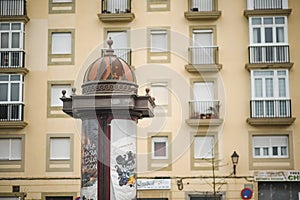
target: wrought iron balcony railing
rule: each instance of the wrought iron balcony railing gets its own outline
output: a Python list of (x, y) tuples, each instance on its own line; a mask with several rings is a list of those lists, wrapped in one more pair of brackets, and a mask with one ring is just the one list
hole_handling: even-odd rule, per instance
[[(114, 48), (114, 54), (118, 57), (122, 58), (125, 61), (130, 65), (131, 65), (131, 56), (132, 52), (131, 49), (125, 48)], [(103, 48), (101, 54), (102, 52), (102, 56), (106, 54), (105, 53), (107, 49), (108, 48)]]
[(126, 13), (131, 13), (131, 0), (102, 0), (102, 13), (109, 13), (113, 14)]
[(23, 16), (27, 14), (26, 11), (26, 0), (0, 0), (0, 16)]
[(189, 56), (189, 64), (218, 64), (217, 58), (218, 52), (218, 47), (210, 46), (212, 47), (190, 47), (188, 48)]
[(290, 55), (289, 46), (287, 45), (267, 45), (263, 46), (249, 46), (248, 51), (249, 49), (249, 63), (252, 64), (258, 64), (263, 63), (261, 64), (268, 63), (290, 63)]
[(23, 51), (4, 51), (0, 50), (0, 68), (15, 68), (24, 67), (24, 60), (25, 52)]
[(217, 10), (216, 6), (217, 0), (189, 0), (189, 11), (194, 12), (208, 12), (215, 11)]
[(219, 114), (220, 102), (216, 100), (205, 101), (201, 101), (195, 100), (189, 102), (189, 109), (190, 119), (209, 119), (214, 118), (218, 119), (219, 118)]
[(0, 121), (23, 121), (24, 105), (21, 103), (9, 103), (11, 104), (5, 103), (0, 103)]
[(290, 118), (292, 117), (291, 106), (291, 100), (289, 99), (276, 99), (272, 100), (251, 100), (250, 103), (250, 114), (251, 118)]
[(250, 10), (271, 10), (286, 9), (288, 4), (288, 0), (247, 0), (247, 9)]

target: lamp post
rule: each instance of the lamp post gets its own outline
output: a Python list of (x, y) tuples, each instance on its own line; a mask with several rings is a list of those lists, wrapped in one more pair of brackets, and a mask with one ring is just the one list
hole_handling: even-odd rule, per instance
[(236, 165), (238, 164), (239, 156), (236, 152), (235, 150), (231, 156), (232, 161), (233, 165), (233, 174), (236, 175)]

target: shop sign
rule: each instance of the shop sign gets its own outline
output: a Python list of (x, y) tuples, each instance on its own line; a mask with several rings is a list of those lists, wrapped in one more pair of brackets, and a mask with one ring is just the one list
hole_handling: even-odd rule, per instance
[(300, 183), (300, 171), (260, 171), (254, 176), (254, 180), (257, 181), (285, 181), (294, 182), (299, 181)]
[(137, 189), (140, 190), (167, 190), (171, 189), (171, 179), (137, 179)]

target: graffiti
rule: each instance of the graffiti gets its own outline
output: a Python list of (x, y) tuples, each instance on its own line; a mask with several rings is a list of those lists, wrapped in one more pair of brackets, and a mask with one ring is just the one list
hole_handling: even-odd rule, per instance
[(132, 152), (133, 151), (129, 151), (125, 153), (127, 154), (122, 155), (118, 155), (116, 158), (116, 161), (117, 165), (115, 165), (115, 168), (118, 175), (119, 185), (122, 186), (127, 185), (131, 187), (133, 187), (135, 184), (135, 169), (136, 165), (135, 156)]

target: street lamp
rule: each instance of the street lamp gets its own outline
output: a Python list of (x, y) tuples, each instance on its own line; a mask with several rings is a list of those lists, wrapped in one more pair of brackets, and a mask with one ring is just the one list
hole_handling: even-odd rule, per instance
[(233, 165), (233, 174), (236, 175), (236, 165), (238, 164), (239, 156), (236, 152), (235, 150), (231, 156), (232, 161)]

